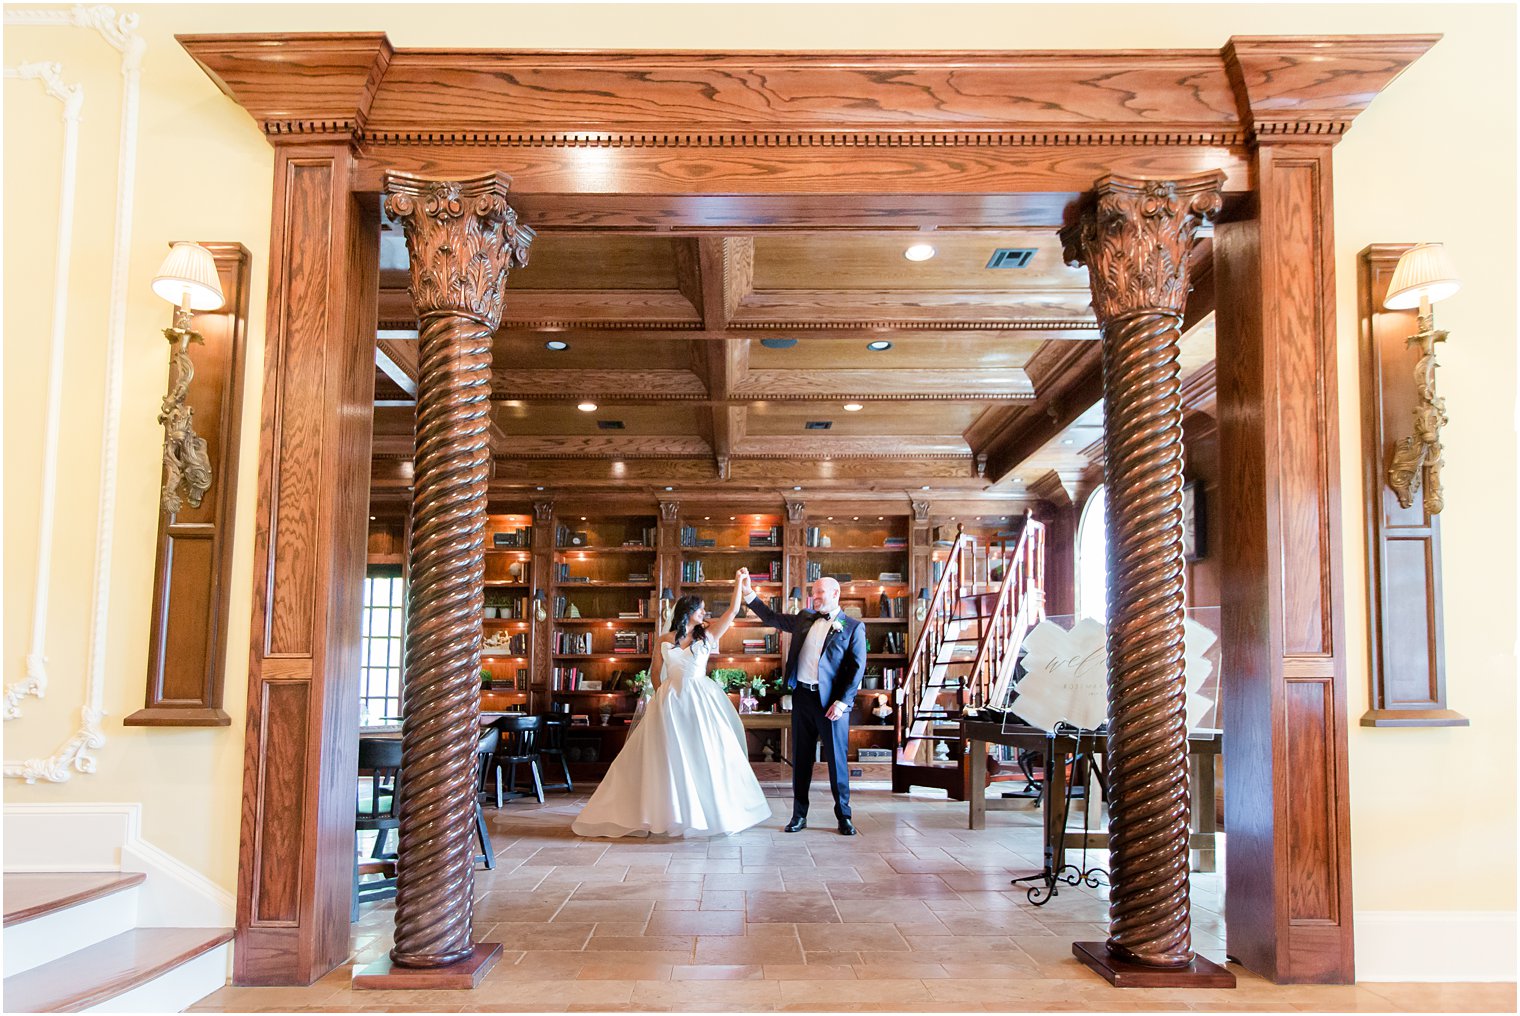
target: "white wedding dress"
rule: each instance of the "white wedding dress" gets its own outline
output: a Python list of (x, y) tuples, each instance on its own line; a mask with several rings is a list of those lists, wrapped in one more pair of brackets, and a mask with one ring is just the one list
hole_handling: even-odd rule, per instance
[(656, 644), (663, 657), (660, 686), (598, 787), (571, 827), (578, 836), (615, 837), (646, 834), (694, 837), (734, 834), (771, 817), (771, 810), (749, 764), (743, 727), (736, 709), (721, 688), (705, 674), (712, 642), (695, 640), (688, 649), (662, 642)]

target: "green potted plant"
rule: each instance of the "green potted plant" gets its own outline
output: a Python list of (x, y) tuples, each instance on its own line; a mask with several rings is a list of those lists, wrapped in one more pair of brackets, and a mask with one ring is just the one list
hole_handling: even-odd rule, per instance
[(491, 689), (493, 679), (491, 671), (486, 667), (482, 666), (480, 669), (480, 680), (481, 688), (485, 690)]

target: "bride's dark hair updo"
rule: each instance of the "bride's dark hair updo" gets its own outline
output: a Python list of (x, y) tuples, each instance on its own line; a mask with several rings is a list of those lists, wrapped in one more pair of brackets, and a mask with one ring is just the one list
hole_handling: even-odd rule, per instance
[[(694, 595), (683, 595), (674, 604), (670, 631), (677, 636), (677, 643), (685, 635), (687, 622), (696, 611), (703, 608), (705, 602), (703, 597)], [(701, 624), (693, 627), (693, 640), (705, 640), (707, 636), (707, 625)]]

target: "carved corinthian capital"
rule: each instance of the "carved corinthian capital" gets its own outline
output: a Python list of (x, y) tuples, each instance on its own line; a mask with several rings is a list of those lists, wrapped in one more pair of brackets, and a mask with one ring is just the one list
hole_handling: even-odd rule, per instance
[(1096, 200), (1083, 209), (1077, 221), (1060, 231), (1066, 263), (1087, 266), (1092, 276), (1093, 307), (1101, 323), (1135, 310), (1159, 310), (1181, 315), (1188, 289), (1187, 258), (1200, 223), (1220, 210), (1223, 173), (1217, 171), (1183, 180), (1145, 180), (1110, 175), (1099, 180), (1095, 188)]
[(515, 212), (507, 203), (510, 180), (505, 174), (495, 173), (459, 180), (433, 180), (401, 172), (389, 172), (384, 177), (385, 209), (389, 216), (404, 222), (411, 267), (411, 295), (420, 318), (442, 313), (473, 317), (494, 330), (501, 323), (506, 282), (511, 268), (526, 266), (534, 230), (519, 223)]

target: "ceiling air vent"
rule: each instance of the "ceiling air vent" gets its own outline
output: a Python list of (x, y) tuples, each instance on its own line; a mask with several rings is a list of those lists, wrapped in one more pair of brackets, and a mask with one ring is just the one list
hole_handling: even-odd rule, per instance
[(624, 429), (624, 421), (616, 420), (599, 419), (597, 422), (599, 429), (610, 430), (620, 430)]
[(832, 421), (807, 421), (805, 424), (805, 430), (829, 430), (832, 426)]
[(999, 248), (994, 251), (986, 266), (987, 269), (1018, 269), (1027, 267), (1037, 250), (1030, 248)]
[(798, 340), (794, 338), (762, 338), (760, 341), (762, 346), (773, 349), (783, 349), (790, 348), (796, 345)]

